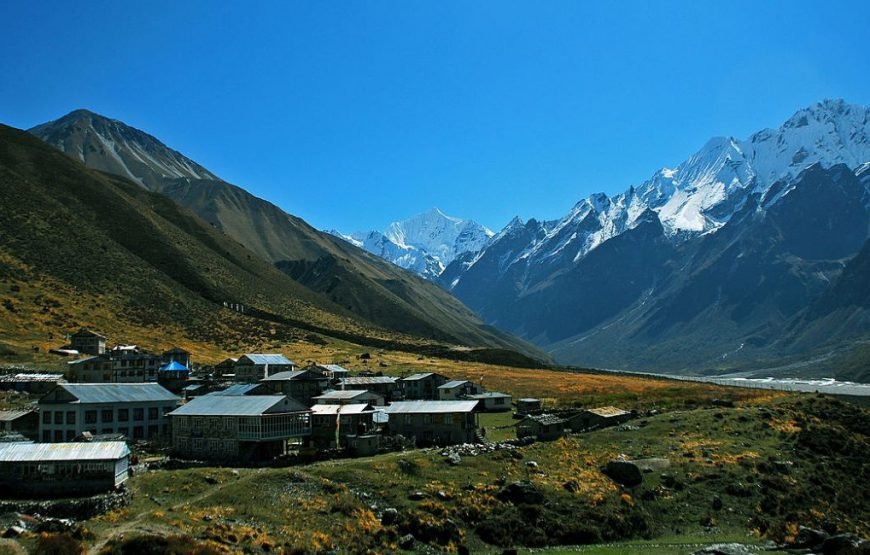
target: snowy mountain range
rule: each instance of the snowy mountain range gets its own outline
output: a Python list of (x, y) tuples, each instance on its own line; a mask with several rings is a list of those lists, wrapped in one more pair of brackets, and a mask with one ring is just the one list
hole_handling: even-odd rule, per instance
[[(779, 356), (820, 346), (823, 341), (778, 343), (788, 325), (794, 326), (815, 299), (837, 279), (868, 238), (867, 208), (870, 203), (870, 109), (840, 100), (827, 100), (801, 110), (776, 129), (764, 129), (741, 141), (732, 137), (716, 137), (675, 168), (661, 168), (645, 182), (616, 195), (595, 194), (577, 203), (562, 219), (546, 222), (513, 220), (478, 252), (460, 255), (440, 274), (439, 282), (494, 325), (539, 344), (565, 362), (584, 365), (663, 370), (734, 367), (754, 357)], [(859, 322), (851, 332), (870, 331), (870, 318)], [(664, 345), (672, 348), (651, 358), (651, 348)], [(736, 274), (740, 273), (743, 289), (731, 291)], [(697, 337), (697, 347), (688, 351), (689, 337)], [(786, 289), (794, 296), (786, 300), (780, 296)], [(710, 265), (720, 268), (719, 274), (708, 273)], [(767, 292), (748, 302), (760, 289)]]
[(485, 227), (473, 221), (448, 216), (435, 207), (428, 211), (405, 220), (391, 223), (383, 232), (377, 231), (359, 232), (348, 235), (335, 231), (331, 233), (399, 266), (414, 272), (428, 279), (435, 280), (443, 272), (444, 268), (461, 255), (479, 252), (495, 233)]

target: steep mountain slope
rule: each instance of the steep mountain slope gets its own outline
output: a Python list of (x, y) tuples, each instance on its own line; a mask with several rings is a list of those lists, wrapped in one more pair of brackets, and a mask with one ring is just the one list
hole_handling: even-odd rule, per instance
[(364, 249), (401, 267), (412, 271), (428, 279), (436, 279), (443, 272), (444, 268), (459, 256), (480, 251), (494, 234), (487, 228), (471, 220), (465, 220), (448, 216), (436, 208), (403, 221), (394, 222), (383, 232), (374, 231), (354, 233), (350, 235), (344, 235), (338, 232), (330, 232)]
[[(144, 190), (132, 182), (88, 169), (24, 132), (0, 125), (0, 254), (4, 281), (10, 284), (8, 303), (2, 314), (8, 339), (16, 327), (21, 331), (38, 328), (41, 323), (58, 338), (79, 324), (115, 331), (160, 326), (169, 336), (231, 348), (241, 340), (250, 345), (271, 337), (285, 341), (304, 338), (309, 332), (330, 330), (362, 339), (387, 339), (396, 335), (369, 324), (300, 285), (167, 198)], [(44, 307), (35, 319), (26, 317), (26, 310), (36, 304)], [(244, 314), (223, 307), (225, 302), (245, 306)], [(41, 300), (60, 296), (48, 304)], [(34, 296), (16, 295), (29, 290)]]
[[(30, 130), (74, 159), (81, 159), (79, 145), (104, 144), (82, 160), (92, 167), (121, 175), (131, 174), (137, 183), (171, 198), (263, 259), (275, 265), (324, 301), (340, 307), (377, 327), (438, 341), (480, 347), (519, 350), (542, 357), (547, 356), (528, 344), (482, 324), (474, 314), (443, 289), (328, 234), (317, 231), (298, 218), (287, 214), (274, 205), (216, 177), (205, 169), (142, 132), (90, 112), (78, 111)], [(150, 164), (138, 165), (129, 161), (146, 159)], [(149, 152), (150, 158), (144, 158), (142, 152)]]
[(158, 188), (166, 178), (219, 179), (209, 171), (176, 151), (168, 148), (151, 135), (122, 123), (85, 110), (76, 110), (59, 119), (33, 128), (29, 131), (56, 148), (79, 160), (89, 167), (125, 177), (151, 190)]
[[(870, 173), (862, 164), (870, 159), (870, 110), (840, 101), (826, 101), (797, 113), (777, 130), (764, 130), (741, 142), (732, 138), (714, 139), (678, 168), (661, 170), (645, 183), (616, 196), (594, 195), (578, 203), (565, 218), (555, 222), (512, 222), (478, 254), (457, 259), (442, 274), (441, 282), (488, 321), (542, 345), (563, 361), (581, 365), (687, 372), (743, 367), (822, 348), (824, 331), (798, 333), (797, 318), (829, 288), (867, 239)], [(858, 319), (851, 319), (855, 326), (838, 327), (833, 341), (870, 332)], [(629, 239), (656, 222), (660, 224), (661, 234), (640, 233), (647, 242)], [(790, 340), (783, 337), (789, 327), (795, 328)], [(836, 331), (819, 323), (819, 330)]]

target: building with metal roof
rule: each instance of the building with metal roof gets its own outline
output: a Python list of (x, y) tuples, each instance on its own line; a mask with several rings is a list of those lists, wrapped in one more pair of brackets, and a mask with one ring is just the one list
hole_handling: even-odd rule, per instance
[(323, 364), (321, 365), (315, 365), (319, 368), (323, 369), (329, 378), (334, 380), (346, 377), (348, 377), (350, 372), (349, 370), (337, 364)]
[(435, 400), (439, 398), (438, 391), (438, 387), (450, 381), (447, 377), (436, 373), (418, 373), (399, 379), (399, 385), (403, 392), (404, 398), (408, 400)]
[(451, 380), (437, 387), (438, 400), (455, 400), (463, 398), (466, 396), (483, 392), (483, 386), (467, 380)]
[(34, 441), (38, 440), (39, 434), (39, 415), (38, 411), (31, 409), (25, 409), (23, 410), (0, 410), (0, 435), (6, 436), (16, 433)]
[(96, 332), (82, 327), (79, 331), (70, 335), (70, 347), (82, 353), (98, 355), (104, 353), (106, 349), (106, 337)]
[(182, 400), (158, 384), (140, 383), (101, 383), (97, 384), (60, 384), (39, 400), (40, 424), (40, 439), (44, 442), (56, 442), (71, 441), (86, 431), (94, 435), (119, 433), (131, 439), (146, 439), (169, 434), (168, 421), (164, 415), (175, 409)]
[(57, 384), (66, 382), (62, 374), (44, 373), (25, 373), (4, 374), (0, 374), (0, 390), (11, 390), (33, 394), (43, 394), (54, 388)]
[(512, 395), (499, 392), (484, 392), (465, 396), (467, 399), (479, 401), (484, 411), (489, 412), (502, 412), (511, 410), (512, 406)]
[(256, 395), (267, 394), (269, 390), (264, 384), (260, 383), (233, 384), (221, 390), (211, 392), (207, 395), (218, 396), (235, 396)]
[(341, 379), (337, 381), (336, 388), (341, 389), (367, 390), (383, 396), (386, 402), (402, 400), (403, 396), (399, 387), (398, 378), (387, 376), (354, 376)]
[(419, 400), (415, 401), (395, 402), (383, 408), (383, 412), (389, 416), (388, 429), (390, 434), (414, 438), (419, 445), (441, 445), (474, 442), (478, 441), (478, 401), (436, 401)]
[(211, 394), (195, 398), (169, 414), (172, 421), (172, 437), (173, 453), (184, 458), (228, 461), (268, 460), (285, 452), (288, 440), (311, 436), (311, 411), (307, 407), (284, 395), (223, 396)]
[(384, 397), (380, 394), (362, 389), (357, 390), (329, 390), (311, 399), (317, 404), (343, 404), (368, 403), (376, 406), (380, 406), (384, 405)]
[(346, 447), (348, 443), (348, 436), (363, 435), (373, 432), (375, 428), (374, 417), (376, 410), (370, 403), (356, 403), (343, 405), (313, 405), (312, 410), (312, 432), (311, 441), (314, 446), (327, 448)]
[(296, 370), (296, 364), (281, 354), (268, 354), (250, 353), (239, 357), (234, 366), (235, 381), (242, 383), (254, 383), (268, 377), (273, 374), (280, 372)]
[(278, 372), (263, 379), (259, 382), (263, 384), (274, 394), (283, 394), (309, 406), (314, 403), (313, 398), (323, 393), (329, 386), (329, 378), (319, 367), (309, 366), (299, 370)]
[(127, 480), (130, 452), (124, 441), (115, 442), (65, 443), (12, 443), (0, 444), (0, 489), (11, 494), (59, 497), (72, 494), (90, 494), (113, 489), (120, 486)]

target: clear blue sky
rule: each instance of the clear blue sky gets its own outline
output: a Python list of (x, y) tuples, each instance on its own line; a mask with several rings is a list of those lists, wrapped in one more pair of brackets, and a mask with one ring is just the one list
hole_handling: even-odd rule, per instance
[(437, 206), (449, 214), (473, 218), (496, 230), (513, 217), (548, 219), (563, 215), (575, 202), (593, 192), (616, 193), (649, 177), (659, 167), (679, 163), (715, 134), (744, 137), (756, 129), (778, 125), (797, 109), (829, 96), (870, 105), (870, 1), (639, 2), (375, 1), (141, 2), (19, 2), (0, 0), (0, 122), (25, 129), (83, 106), (143, 129), (222, 176), (320, 227), (348, 231), (383, 228), (389, 222)]

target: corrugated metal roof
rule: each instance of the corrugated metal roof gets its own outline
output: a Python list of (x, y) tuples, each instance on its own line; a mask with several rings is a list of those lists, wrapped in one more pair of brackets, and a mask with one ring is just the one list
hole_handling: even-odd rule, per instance
[(353, 414), (359, 414), (372, 412), (376, 411), (368, 403), (360, 403), (358, 404), (332, 405), (314, 405), (311, 409), (314, 415), (319, 415)]
[(438, 389), (450, 389), (462, 386), (462, 385), (470, 382), (467, 380), (452, 380), (438, 387)]
[(62, 374), (39, 373), (18, 373), (16, 374), (8, 374), (0, 375), (0, 382), (45, 382), (64, 381), (64, 378)]
[(378, 394), (364, 390), (330, 390), (332, 391), (327, 391), (320, 395), (312, 398), (315, 399), (352, 399), (362, 394), (369, 395), (376, 395)]
[(339, 380), (338, 384), (351, 385), (363, 385), (386, 384), (395, 384), (398, 378), (386, 376), (357, 376), (353, 377), (349, 377)]
[(382, 409), (388, 414), (397, 414), (402, 413), (406, 414), (419, 413), (446, 413), (469, 412), (474, 411), (478, 404), (478, 401), (431, 401), (422, 400), (418, 401), (412, 401), (394, 402)]
[(511, 398), (511, 395), (499, 392), (487, 392), (478, 394), (473, 394), (466, 396), (470, 399), (475, 399), (498, 398)]
[(119, 459), (130, 454), (128, 447), (123, 441), (107, 441), (101, 442), (47, 443), (12, 443), (0, 444), (0, 462), (35, 462), (113, 460)]
[(433, 373), (418, 373), (406, 377), (401, 380), (407, 381), (411, 381), (423, 379), (433, 375)]
[(36, 411), (30, 410), (0, 410), (0, 421), (11, 421)]
[(350, 371), (346, 369), (339, 365), (333, 364), (327, 364), (323, 365), (317, 365), (331, 372), (346, 373)]
[(94, 384), (72, 384), (62, 383), (58, 385), (76, 398), (79, 403), (108, 403), (131, 402), (168, 401), (179, 401), (180, 399), (162, 386), (152, 383), (116, 383)]
[(295, 365), (295, 363), (281, 354), (261, 354), (253, 353), (244, 355), (240, 358), (246, 358), (257, 365), (263, 364), (274, 365)]
[(210, 396), (244, 396), (253, 394), (257, 389), (264, 388), (261, 384), (257, 383), (255, 384), (236, 384), (219, 391), (215, 391), (208, 394)]
[[(276, 373), (265, 378), (259, 381), (284, 381), (296, 379), (320, 379), (327, 380), (328, 378), (319, 371), (308, 368), (307, 369), (292, 371), (284, 371)], [(308, 375), (314, 376), (312, 378), (308, 376)]]
[(310, 409), (283, 395), (226, 396), (206, 395), (197, 397), (170, 413), (173, 416), (254, 416), (269, 412), (304, 412)]

